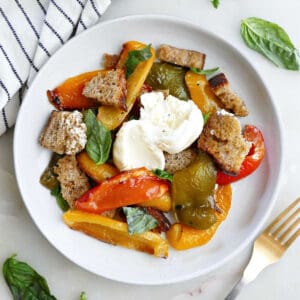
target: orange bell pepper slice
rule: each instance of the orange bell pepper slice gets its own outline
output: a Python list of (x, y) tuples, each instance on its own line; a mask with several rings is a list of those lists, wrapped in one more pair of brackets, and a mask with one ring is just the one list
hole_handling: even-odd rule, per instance
[(221, 171), (218, 171), (217, 178), (216, 182), (221, 185), (228, 184), (239, 180), (249, 175), (255, 171), (259, 166), (263, 159), (265, 154), (265, 148), (263, 135), (261, 131), (255, 126), (251, 125), (246, 125), (244, 129), (243, 136), (247, 141), (252, 143), (252, 146), (248, 154), (245, 158), (241, 166), (240, 171), (238, 175), (230, 175), (225, 173)]
[(202, 112), (204, 114), (208, 113), (212, 113), (217, 110), (223, 107), (222, 103), (220, 101), (217, 96), (213, 93), (211, 89), (208, 81), (205, 75), (197, 74), (191, 71), (188, 71), (185, 76), (185, 81), (189, 91), (192, 100), (198, 107)]
[(218, 186), (217, 190), (215, 193), (215, 199), (217, 207), (219, 208), (221, 212), (215, 212), (217, 220), (217, 222), (209, 228), (205, 230), (201, 230), (178, 223), (172, 225), (168, 232), (166, 234), (168, 240), (171, 246), (177, 250), (185, 250), (200, 246), (205, 244), (212, 239), (222, 221), (226, 219), (229, 210), (231, 205), (232, 190), (230, 185), (224, 185), (222, 186)]
[(48, 98), (51, 104), (55, 106), (59, 110), (64, 110), (85, 109), (99, 107), (99, 103), (95, 100), (85, 97), (82, 93), (85, 84), (98, 74), (100, 72), (107, 72), (104, 70), (96, 70), (89, 72), (83, 73), (73, 77), (71, 77), (66, 80), (61, 84), (52, 90), (48, 90), (47, 93)]
[(92, 213), (100, 213), (104, 211), (124, 206), (131, 205), (158, 198), (168, 192), (169, 188), (169, 184), (165, 181), (155, 176), (152, 172), (145, 168), (132, 169), (134, 170), (125, 171), (105, 181), (104, 182), (88, 191), (75, 202), (75, 208)]

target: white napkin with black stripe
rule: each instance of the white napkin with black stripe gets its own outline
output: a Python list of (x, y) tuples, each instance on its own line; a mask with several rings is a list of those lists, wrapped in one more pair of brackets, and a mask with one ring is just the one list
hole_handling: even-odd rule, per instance
[(110, 4), (110, 0), (0, 0), (0, 111), (0, 135), (4, 133), (8, 128), (14, 125), (19, 107), (24, 93), (43, 64), (68, 40), (73, 36), (90, 27), (100, 20), (102, 15)]

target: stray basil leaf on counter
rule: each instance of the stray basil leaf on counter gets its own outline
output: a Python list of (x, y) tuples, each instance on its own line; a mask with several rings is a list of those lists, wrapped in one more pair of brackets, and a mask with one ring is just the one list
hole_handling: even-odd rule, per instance
[(126, 217), (127, 222), (128, 226), (128, 232), (130, 235), (134, 234), (143, 233), (154, 228), (158, 225), (158, 221), (153, 217), (146, 212), (143, 208), (133, 207), (123, 207), (123, 211)]
[(173, 180), (173, 175), (171, 174), (166, 171), (159, 169), (155, 169), (151, 171), (158, 177), (162, 179), (164, 179), (168, 180), (172, 182)]
[(5, 279), (13, 296), (14, 300), (52, 300), (57, 300), (50, 292), (47, 282), (44, 277), (40, 275), (30, 266), (27, 263), (19, 261), (14, 257), (17, 255), (13, 255), (4, 262), (2, 271)]
[(67, 211), (69, 209), (69, 205), (65, 199), (63, 197), (61, 193), (61, 190), (60, 185), (58, 185), (51, 190), (51, 195), (56, 197), (56, 200), (57, 204), (63, 212)]
[(85, 148), (90, 158), (97, 164), (101, 164), (106, 162), (109, 156), (110, 151), (112, 142), (111, 132), (99, 121), (97, 119), (93, 111), (90, 109), (84, 112), (84, 121), (87, 127), (87, 143)]
[(291, 41), (287, 33), (278, 25), (265, 20), (254, 17), (251, 17), (241, 21), (241, 34), (244, 41), (248, 47), (262, 54), (279, 67), (291, 70), (300, 70), (300, 58), (299, 51), (295, 47)]
[(220, 3), (220, 1), (218, 0), (211, 0), (211, 2), (214, 7), (214, 8), (218, 8), (218, 7)]
[(87, 300), (87, 297), (85, 292), (82, 292), (80, 296), (80, 300)]
[(191, 67), (190, 70), (195, 73), (201, 75), (211, 75), (219, 70), (219, 67), (214, 68), (212, 69), (208, 69), (204, 70), (196, 68)]
[(152, 55), (150, 48), (151, 48), (151, 44), (140, 50), (135, 50), (129, 51), (128, 56), (128, 57), (125, 63), (126, 71), (126, 78), (128, 78), (134, 71), (138, 64), (150, 58)]

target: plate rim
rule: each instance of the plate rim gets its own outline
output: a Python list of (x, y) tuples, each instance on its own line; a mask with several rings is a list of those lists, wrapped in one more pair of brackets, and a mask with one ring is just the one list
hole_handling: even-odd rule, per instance
[(231, 260), (249, 245), (256, 237), (262, 229), (271, 213), (277, 199), (279, 191), (279, 185), (282, 176), (284, 148), (283, 132), (281, 118), (278, 109), (271, 92), (260, 74), (259, 70), (246, 56), (243, 51), (239, 49), (230, 41), (225, 40), (223, 37), (210, 30), (188, 20), (180, 17), (162, 14), (131, 14), (120, 17), (100, 22), (67, 41), (64, 45), (55, 52), (40, 69), (33, 80), (23, 100), (23, 104), (26, 101), (28, 92), (37, 80), (42, 76), (43, 72), (51, 62), (52, 58), (59, 54), (63, 50), (65, 46), (70, 44), (88, 34), (92, 31), (110, 24), (131, 20), (135, 21), (148, 19), (154, 21), (156, 20), (174, 22), (178, 25), (186, 26), (210, 36), (214, 39), (220, 41), (239, 54), (243, 60), (247, 63), (259, 80), (265, 92), (270, 100), (275, 117), (277, 121), (278, 129), (277, 135), (279, 139), (279, 143), (278, 156), (280, 160), (278, 164), (278, 172), (274, 178), (274, 188), (267, 206), (267, 209), (249, 236), (236, 248), (229, 254), (212, 265), (203, 270), (195, 270), (195, 271), (175, 279), (160, 281), (162, 282), (152, 281), (144, 281), (120, 279), (110, 275), (103, 275), (91, 270), (80, 262), (76, 261), (57, 247), (40, 227), (32, 214), (26, 201), (23, 197), (23, 189), (19, 180), (20, 176), (20, 168), (17, 162), (17, 139), (21, 125), (19, 121), (24, 105), (20, 106), (14, 130), (13, 143), (13, 157), (14, 167), (18, 189), (22, 198), (24, 204), (34, 224), (46, 239), (56, 250), (73, 263), (90, 272), (102, 277), (119, 282), (130, 284), (150, 286), (157, 285), (162, 285), (181, 282), (195, 278), (207, 275), (224, 265)]

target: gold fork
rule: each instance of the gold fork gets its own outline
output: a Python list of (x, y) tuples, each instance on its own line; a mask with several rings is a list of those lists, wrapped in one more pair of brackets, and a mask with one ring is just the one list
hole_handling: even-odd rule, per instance
[(245, 270), (241, 279), (233, 288), (224, 300), (231, 300), (235, 299), (245, 285), (254, 279), (262, 269), (264, 269), (266, 266), (275, 262), (281, 257), (286, 250), (295, 240), (300, 234), (300, 228), (298, 228), (300, 223), (300, 198), (298, 198), (283, 211), (274, 220), (255, 241), (251, 258)]

